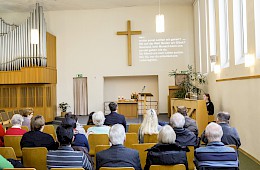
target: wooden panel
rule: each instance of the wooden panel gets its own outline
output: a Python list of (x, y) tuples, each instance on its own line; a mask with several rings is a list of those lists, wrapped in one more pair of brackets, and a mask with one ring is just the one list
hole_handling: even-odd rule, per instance
[(169, 90), (168, 101), (168, 115), (171, 115), (171, 98), (175, 98), (176, 97), (175, 94), (179, 89), (179, 87), (177, 86), (169, 86)]
[(199, 136), (201, 136), (201, 135), (205, 129), (208, 123), (208, 115), (206, 106), (206, 102), (203, 100), (193, 100), (175, 99), (171, 99), (171, 112), (172, 114), (176, 112), (178, 106), (183, 106), (187, 107), (188, 111), (187, 115), (196, 120), (197, 126), (198, 126)]
[(138, 117), (138, 111), (137, 113), (138, 107), (137, 109), (138, 105), (137, 102), (118, 102), (118, 111), (119, 113), (124, 115), (127, 118), (134, 118)]
[(47, 67), (52, 68), (56, 68), (56, 36), (53, 35), (49, 33), (46, 34), (47, 55)]

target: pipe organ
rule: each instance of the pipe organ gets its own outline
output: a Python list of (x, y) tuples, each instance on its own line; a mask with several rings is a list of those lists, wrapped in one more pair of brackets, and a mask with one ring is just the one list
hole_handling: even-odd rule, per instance
[[(47, 67), (46, 44), (46, 23), (44, 18), (43, 9), (37, 2), (35, 9), (31, 12), (29, 17), (25, 20), (23, 24), (17, 26), (13, 24), (12, 25), (7, 23), (0, 17), (0, 60), (1, 62), (0, 67), (0, 71), (10, 71), (19, 70), (23, 67), (29, 67), (40, 66)], [(31, 44), (32, 34), (32, 29), (37, 29), (36, 35), (39, 40), (38, 44)]]
[[(46, 122), (51, 122), (54, 118), (57, 112), (56, 86), (57, 82), (56, 55), (56, 37), (46, 31), (46, 24), (43, 12), (43, 7), (36, 3), (36, 8), (32, 11), (27, 19), (20, 25), (9, 24), (5, 22), (3, 18), (0, 17), (0, 110), (5, 110), (5, 112), (12, 112), (17, 113), (18, 110), (26, 108), (33, 108), (35, 115), (40, 115), (44, 116)], [(32, 43), (32, 32), (35, 28), (37, 31), (37, 39), (39, 40), (37, 44)], [(1, 117), (0, 122), (1, 124)]]

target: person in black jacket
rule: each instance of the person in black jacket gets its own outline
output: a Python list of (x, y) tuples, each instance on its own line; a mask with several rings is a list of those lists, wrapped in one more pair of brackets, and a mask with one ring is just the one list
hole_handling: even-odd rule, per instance
[(109, 108), (111, 112), (111, 113), (105, 116), (105, 120), (104, 125), (111, 126), (115, 124), (122, 124), (124, 127), (126, 131), (126, 121), (124, 115), (118, 114), (117, 111), (118, 106), (117, 103), (113, 102), (110, 102), (109, 104)]
[(21, 148), (26, 147), (45, 147), (49, 150), (55, 150), (58, 148), (59, 144), (56, 142), (54, 140), (52, 136), (46, 133), (41, 132), (44, 130), (45, 121), (43, 117), (44, 116), (37, 115), (31, 119), (31, 131), (28, 132), (24, 134), (21, 140), (20, 144)]
[(206, 101), (207, 111), (208, 111), (208, 115), (213, 115), (214, 113), (214, 106), (212, 102), (211, 101), (210, 95), (207, 93), (206, 92), (203, 96), (204, 100)]
[(174, 131), (171, 126), (167, 125), (166, 125), (164, 126), (163, 126), (159, 133), (158, 137), (158, 141), (159, 143), (146, 151), (148, 151), (146, 160), (146, 164), (144, 168), (144, 170), (149, 170), (150, 166), (153, 165), (167, 165), (184, 164), (187, 170), (188, 165), (186, 155), (186, 151), (190, 151), (187, 147), (182, 147), (179, 145), (175, 143), (176, 135)]

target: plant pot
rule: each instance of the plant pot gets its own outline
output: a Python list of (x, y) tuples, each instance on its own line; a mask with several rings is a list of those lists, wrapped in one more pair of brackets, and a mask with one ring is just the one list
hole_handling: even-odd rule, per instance
[(65, 117), (65, 114), (68, 112), (61, 112), (61, 117)]

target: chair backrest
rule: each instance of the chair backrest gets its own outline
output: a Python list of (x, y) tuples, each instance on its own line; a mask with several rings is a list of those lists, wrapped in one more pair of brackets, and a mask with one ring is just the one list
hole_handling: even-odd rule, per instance
[(44, 125), (44, 127), (43, 132), (51, 135), (52, 134), (55, 141), (57, 140), (56, 132), (54, 126), (52, 125)]
[(134, 170), (134, 168), (132, 167), (101, 167), (100, 170)]
[(132, 147), (133, 149), (138, 150), (140, 159), (140, 161), (142, 169), (144, 169), (144, 167), (146, 163), (147, 151), (144, 151), (154, 146), (156, 143), (145, 143), (143, 144), (133, 144)]
[(157, 143), (158, 141), (158, 134), (154, 134), (150, 135), (148, 134), (144, 134), (144, 143)]
[(11, 147), (0, 147), (0, 156), (1, 154), (4, 158), (9, 159), (9, 158), (12, 159), (16, 160), (16, 158), (17, 160), (16, 155), (13, 148)]
[(26, 130), (28, 133), (29, 129), (27, 126), (26, 126), (21, 126), (21, 129)]
[(86, 133), (88, 129), (89, 128), (94, 126), (96, 125), (83, 125), (83, 127), (85, 131)]
[(95, 150), (95, 156), (96, 154), (97, 153), (101, 151), (106, 150), (110, 148), (110, 145), (96, 145)]
[(9, 119), (11, 120), (12, 116), (14, 115), (14, 112), (13, 111), (9, 111), (8, 114)]
[(37, 169), (38, 170), (46, 170), (47, 154), (48, 151), (47, 150), (45, 147), (36, 147), (32, 148), (24, 148), (22, 149), (23, 159), (23, 165), (26, 167), (32, 167)]
[(1, 112), (0, 115), (1, 113), (2, 124), (5, 125), (10, 124), (10, 121), (11, 117), (9, 120), (9, 117), (7, 113), (8, 112)]
[(129, 124), (128, 129), (128, 133), (137, 133), (138, 134), (139, 129), (141, 125), (142, 124)]
[(236, 150), (237, 150), (237, 146), (235, 145), (224, 145), (230, 147)]
[(5, 168), (2, 170), (37, 170), (34, 168)]
[(95, 154), (95, 147), (98, 145), (109, 145), (109, 139), (107, 134), (91, 134), (88, 136), (88, 140), (90, 148), (89, 155), (94, 156)]
[(132, 147), (132, 144), (138, 144), (139, 142), (138, 141), (138, 137), (137, 133), (126, 133), (126, 139), (124, 145), (125, 147), (130, 148)]
[(51, 168), (51, 170), (86, 170), (83, 168)]
[(194, 146), (188, 146), (188, 147), (190, 151), (185, 153), (187, 154), (186, 155), (188, 163), (188, 168), (189, 170), (193, 170), (195, 166), (193, 160), (194, 162)]
[(5, 135), (4, 138), (4, 145), (7, 147), (12, 147), (14, 150), (17, 158), (18, 156), (18, 158), (22, 157), (22, 153), (20, 145), (20, 143), (22, 136), (20, 135)]
[(212, 115), (208, 115), (208, 122), (211, 123), (209, 122), (214, 122), (215, 121), (215, 117)]
[(184, 164), (178, 164), (176, 165), (151, 165), (149, 169), (150, 170), (186, 170), (186, 168)]

